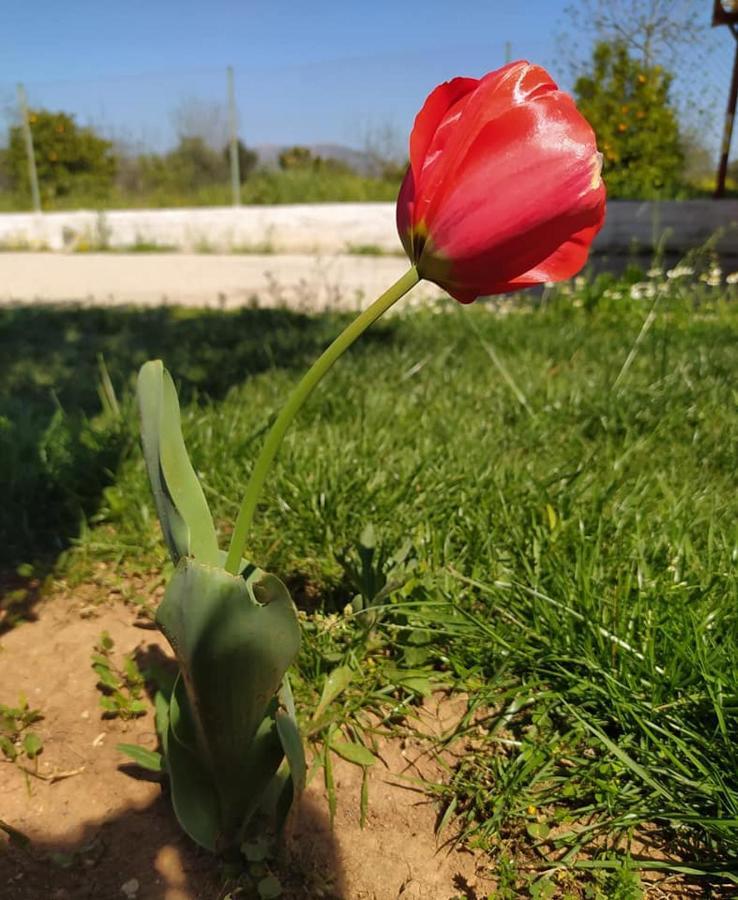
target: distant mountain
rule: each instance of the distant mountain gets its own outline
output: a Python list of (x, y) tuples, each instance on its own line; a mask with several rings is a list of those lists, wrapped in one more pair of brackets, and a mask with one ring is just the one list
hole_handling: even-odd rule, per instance
[[(370, 153), (339, 144), (322, 143), (320, 144), (303, 144), (310, 152), (312, 156), (335, 160), (346, 165), (359, 174), (364, 175), (377, 175), (380, 167), (377, 160)], [(257, 153), (260, 166), (267, 168), (277, 168), (280, 153), (295, 145), (262, 144), (250, 147)]]

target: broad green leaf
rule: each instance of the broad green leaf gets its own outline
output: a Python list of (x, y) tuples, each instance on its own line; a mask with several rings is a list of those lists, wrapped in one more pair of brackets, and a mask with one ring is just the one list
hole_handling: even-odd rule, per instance
[(179, 403), (172, 379), (160, 360), (146, 362), (140, 371), (138, 381), (138, 396), (141, 419), (141, 431), (145, 462), (161, 526), (171, 556), (175, 564), (182, 556), (191, 556), (204, 563), (218, 566), (220, 556), (211, 515), (203, 491), (188, 457), (181, 430)]
[[(278, 768), (283, 755), (272, 716), (276, 696), (285, 672), (298, 652), (300, 636), (296, 610), (284, 585), (275, 577), (249, 567), (247, 579), (187, 558), (182, 558), (157, 611), (157, 623), (174, 649), (181, 672), (170, 702), (170, 737), (166, 755), (173, 756), (173, 744), (199, 756), (212, 779), (220, 805), (221, 825), (226, 834), (240, 827), (244, 815), (250, 814)], [(170, 768), (173, 786), (178, 775)]]
[(371, 766), (377, 761), (375, 756), (365, 747), (361, 744), (352, 742), (334, 741), (330, 741), (330, 748), (338, 755), (347, 761), (360, 766)]
[(284, 756), (275, 721), (271, 714), (273, 709), (264, 717), (250, 746), (244, 756), (243, 763), (236, 780), (222, 800), (223, 820), (228, 829), (238, 828), (242, 836), (254, 814), (261, 805)]
[(138, 765), (143, 768), (150, 771), (159, 772), (163, 772), (163, 762), (162, 755), (158, 752), (147, 749), (135, 744), (120, 743), (116, 745), (116, 749), (128, 756)]
[(190, 751), (172, 736), (170, 727), (167, 755), (167, 766), (170, 776), (170, 787), (173, 807), (178, 820), (185, 832), (199, 845), (212, 852), (218, 850), (221, 817), (218, 798), (209, 773), (196, 754)]

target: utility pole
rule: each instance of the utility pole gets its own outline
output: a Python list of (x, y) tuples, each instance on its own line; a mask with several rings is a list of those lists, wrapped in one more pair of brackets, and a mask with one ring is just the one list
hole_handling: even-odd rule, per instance
[(510, 41), (505, 41), (505, 64), (509, 64), (512, 60), (512, 45)]
[(237, 207), (241, 205), (241, 188), (240, 169), (238, 149), (238, 126), (233, 67), (228, 65), (227, 70), (228, 94), (229, 120), (230, 144), (230, 164), (232, 195), (232, 204)]
[(34, 151), (32, 134), (30, 126), (28, 108), (26, 94), (23, 84), (17, 83), (17, 96), (21, 117), (21, 125), (24, 136), (27, 158), (29, 179), (31, 190), (33, 208), (35, 213), (41, 213), (41, 207), (40, 196)]
[(734, 61), (723, 133), (714, 198), (719, 199), (724, 196), (727, 170), (738, 98), (738, 0), (715, 0), (712, 26), (724, 24), (728, 26), (736, 41)]

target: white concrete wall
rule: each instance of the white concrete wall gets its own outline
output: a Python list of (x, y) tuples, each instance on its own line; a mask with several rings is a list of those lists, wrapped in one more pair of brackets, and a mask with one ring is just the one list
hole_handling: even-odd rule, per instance
[[(389, 252), (401, 251), (394, 224), (394, 203), (335, 203), (322, 204), (147, 210), (55, 212), (38, 215), (31, 213), (0, 214), (0, 248), (7, 249), (85, 250), (103, 246), (124, 250), (142, 242), (189, 251), (292, 253), (341, 253), (367, 245)], [(738, 200), (653, 202), (610, 201), (606, 223), (595, 244), (595, 250), (608, 253), (626, 253), (634, 246), (647, 253), (664, 237), (670, 251), (683, 252), (701, 244), (719, 229), (726, 229), (717, 245), (723, 252), (738, 254)]]

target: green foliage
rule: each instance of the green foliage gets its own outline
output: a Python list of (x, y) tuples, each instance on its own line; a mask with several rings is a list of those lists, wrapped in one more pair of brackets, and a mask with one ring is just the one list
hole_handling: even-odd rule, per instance
[(92, 657), (92, 667), (98, 677), (98, 688), (102, 695), (99, 700), (100, 705), (104, 711), (104, 716), (110, 718), (133, 719), (146, 713), (148, 706), (143, 698), (145, 685), (143, 677), (133, 657), (125, 656), (121, 667), (117, 666), (112, 657), (114, 642), (107, 632), (103, 632), (95, 648)]
[(316, 161), (311, 152), (307, 147), (301, 146), (294, 146), (280, 152), (278, 160), (280, 168), (284, 170), (308, 168), (313, 165)]
[(43, 751), (43, 743), (40, 737), (33, 731), (29, 730), (32, 725), (43, 719), (40, 710), (31, 708), (26, 698), (21, 697), (17, 706), (11, 707), (0, 703), (0, 750), (5, 758), (13, 762), (20, 761), (24, 758), (28, 760), (34, 760)]
[[(100, 198), (104, 196), (113, 183), (117, 165), (112, 143), (100, 137), (90, 128), (80, 127), (70, 114), (39, 109), (29, 111), (29, 122), (34, 144), (34, 153), (42, 201), (51, 202), (77, 192)], [(30, 190), (25, 142), (21, 125), (10, 127), (4, 165), (13, 189), (20, 195), (28, 198)]]
[(677, 196), (682, 186), (684, 158), (676, 112), (669, 99), (671, 75), (657, 65), (647, 65), (631, 56), (624, 44), (600, 42), (595, 46), (591, 73), (579, 77), (574, 84), (574, 90), (579, 108), (595, 130), (599, 147), (604, 157), (604, 177), (610, 198), (640, 199)]
[(146, 155), (139, 158), (140, 180), (142, 192), (152, 192), (172, 190), (191, 191), (211, 187), (218, 184), (225, 185), (228, 181), (228, 161), (222, 154), (211, 147), (199, 136), (181, 137), (177, 148), (164, 155)]
[[(246, 182), (256, 168), (258, 163), (258, 154), (249, 148), (239, 139), (237, 142), (237, 152), (239, 167), (239, 175), (241, 183)], [(225, 159), (230, 165), (230, 147), (226, 146), (223, 153)]]
[[(278, 161), (280, 169), (286, 172), (295, 171), (329, 173), (333, 175), (344, 174), (342, 175), (352, 174), (351, 168), (339, 160), (328, 157), (314, 156), (308, 147), (294, 146), (283, 151), (279, 154)], [(393, 174), (387, 180), (393, 180)]]
[[(284, 576), (301, 607), (303, 641), (290, 677), (299, 710), (321, 710), (303, 729), (326, 783), (335, 785), (333, 743), (360, 743), (373, 754), (376, 725), (397, 730), (429, 684), (440, 680), (464, 690), (473, 706), (458, 728), (455, 775), (435, 796), (470, 841), (494, 855), (510, 897), (524, 897), (542, 867), (563, 896), (636, 898), (642, 868), (676, 869), (683, 862), (708, 875), (694, 891), (728, 892), (738, 846), (734, 825), (738, 794), (735, 674), (738, 670), (735, 455), (738, 427), (735, 388), (737, 310), (734, 287), (710, 289), (696, 278), (657, 280), (644, 305), (641, 274), (631, 270), (623, 280), (610, 275), (545, 292), (543, 303), (502, 300), (503, 316), (484, 303), (465, 309), (442, 305), (389, 318), (352, 349), (313, 398), (285, 442), (259, 512), (248, 554)], [(78, 310), (33, 307), (6, 311), (1, 384), (32, 406), (55, 390), (67, 408), (97, 409), (95, 354), (102, 350), (125, 411), (131, 388), (123, 374), (147, 358), (161, 355), (178, 376), (183, 434), (222, 541), (266, 427), (305, 363), (338, 332), (344, 320), (333, 316), (304, 317), (282, 311)], [(143, 462), (133, 443), (112, 485), (99, 499), (95, 526), (82, 534), (75, 559), (119, 562), (121, 552), (161, 568), (164, 558)], [(490, 360), (491, 347), (527, 404), (523, 404)], [(357, 613), (351, 607), (356, 594), (372, 599), (381, 601)], [(374, 536), (362, 533), (368, 521), (376, 523)]]

